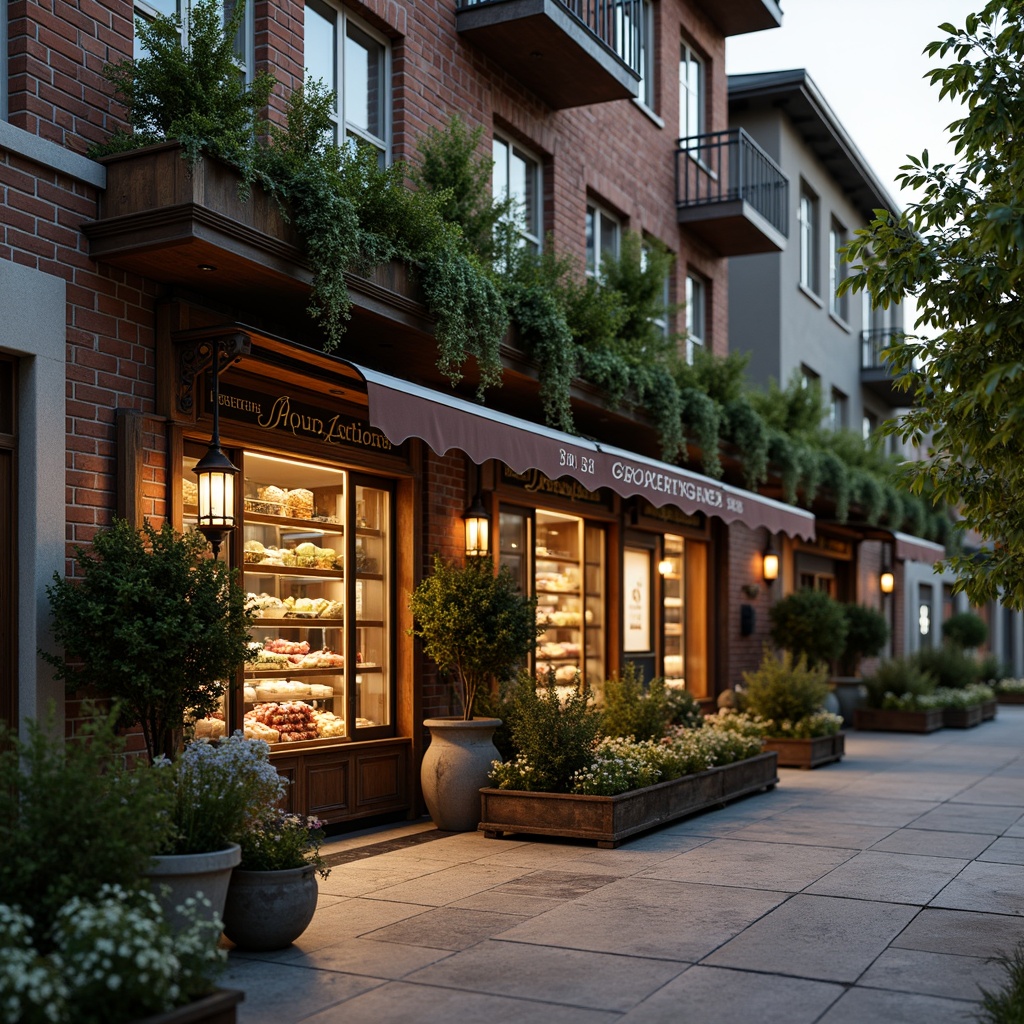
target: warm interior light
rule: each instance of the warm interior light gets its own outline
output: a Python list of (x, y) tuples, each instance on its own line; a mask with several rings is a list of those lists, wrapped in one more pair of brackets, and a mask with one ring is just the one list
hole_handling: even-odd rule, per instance
[(763, 555), (762, 573), (764, 581), (769, 584), (773, 583), (778, 577), (779, 573), (779, 555), (775, 550), (771, 537), (769, 537), (768, 543)]
[(893, 593), (895, 581), (893, 571), (886, 569), (880, 575), (880, 588), (882, 593), (887, 595)]
[(666, 558), (659, 561), (658, 570), (660, 575), (665, 576), (672, 574), (674, 571), (674, 564), (673, 560), (669, 558)]
[(479, 492), (474, 498), (472, 503), (463, 516), (465, 527), (465, 549), (467, 557), (483, 557), (489, 555), (489, 533), (490, 517), (484, 505)]

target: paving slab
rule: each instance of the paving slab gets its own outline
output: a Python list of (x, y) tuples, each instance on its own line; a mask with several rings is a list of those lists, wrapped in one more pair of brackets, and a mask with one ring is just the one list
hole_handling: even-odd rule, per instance
[(728, 969), (693, 966), (620, 1018), (623, 1024), (680, 1024), (685, 1021), (703, 1024), (736, 1024), (739, 1020), (760, 1024), (813, 1024), (845, 991), (841, 985)]
[(468, 947), (486, 938), (491, 938), (527, 920), (526, 916), (450, 907), (441, 907), (367, 933), (366, 937), (382, 944), (390, 943), (426, 947), (432, 949), (457, 951)]
[(813, 797), (804, 804), (773, 816), (772, 820), (783, 822), (812, 821), (816, 823), (833, 822), (858, 825), (906, 827), (922, 815), (939, 805), (934, 801), (911, 800), (898, 798), (882, 800), (873, 795), (838, 793), (830, 792)]
[(972, 1004), (957, 1000), (857, 987), (851, 989), (834, 1004), (820, 1019), (819, 1024), (866, 1024), (871, 1021), (880, 1024), (969, 1024), (977, 1018)]
[(990, 776), (969, 787), (956, 797), (954, 802), (968, 802), (981, 805), (992, 804), (1024, 808), (1024, 787), (1021, 777), (1003, 775), (1001, 776)]
[(731, 833), (730, 838), (742, 840), (748, 839), (757, 841), (796, 844), (857, 850), (868, 849), (895, 830), (888, 826), (875, 826), (818, 821), (811, 819), (789, 821), (777, 818), (767, 820), (748, 825)]
[(903, 929), (918, 911), (916, 907), (891, 903), (798, 894), (751, 925), (736, 937), (702, 961), (703, 965), (740, 968), (827, 981), (853, 983)]
[(972, 1001), (978, 1001), (982, 995), (979, 986), (990, 989), (999, 988), (1005, 977), (1003, 969), (982, 957), (929, 952), (891, 947), (884, 951), (858, 981), (858, 986), (884, 989)]
[(983, 911), (995, 914), (1007, 914), (1024, 916), (1024, 887), (1021, 868), (1014, 864), (983, 863), (975, 861), (970, 864), (934, 898), (930, 902), (931, 906), (959, 909)]
[(941, 831), (957, 831), (1001, 835), (1021, 819), (1021, 808), (1013, 806), (983, 805), (950, 802), (923, 815), (913, 823), (918, 829), (933, 829)]
[(1017, 943), (1024, 940), (1024, 922), (1017, 916), (967, 911), (924, 908), (892, 943), (892, 947), (922, 950), (938, 953), (969, 954), (977, 957), (988, 958), (1009, 953)]
[(470, 863), (462, 863), (421, 877), (377, 889), (372, 894), (374, 899), (439, 906), (491, 888), (519, 877), (528, 872), (517, 866)]
[(694, 962), (739, 933), (787, 898), (785, 893), (639, 878), (621, 880), (515, 927), (502, 934), (504, 940), (538, 945), (599, 951), (636, 956), (662, 957), (683, 962)]
[(925, 904), (934, 896), (970, 862), (965, 860), (871, 851), (858, 854), (836, 868), (807, 888), (808, 893), (899, 903)]
[(470, 991), (523, 998), (538, 998), (542, 993), (544, 1002), (596, 1009), (626, 1011), (660, 988), (684, 969), (684, 965), (671, 961), (544, 946), (498, 940), (488, 940), (415, 973), (407, 980)]
[(979, 857), (996, 839), (996, 835), (983, 835), (960, 832), (946, 832), (913, 828), (903, 828), (891, 834), (872, 847), (872, 851), (881, 851), (929, 856), (971, 859)]
[(985, 850), (976, 857), (981, 861), (1024, 865), (1024, 837), (1019, 838), (1013, 837), (1003, 837), (996, 840)]
[(725, 838), (713, 840), (700, 847), (660, 863), (639, 873), (639, 877), (668, 879), (690, 882), (789, 892), (798, 892), (854, 855), (854, 851), (836, 848), (761, 842)]

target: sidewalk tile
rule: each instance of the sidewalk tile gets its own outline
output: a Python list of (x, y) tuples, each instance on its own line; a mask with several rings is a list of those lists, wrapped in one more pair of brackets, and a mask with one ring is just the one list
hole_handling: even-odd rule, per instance
[(882, 852), (868, 851), (858, 854), (807, 888), (807, 893), (898, 903), (925, 904), (968, 864), (965, 860)]
[(973, 1001), (981, 1000), (980, 985), (991, 990), (1000, 987), (1005, 978), (1004, 970), (982, 957), (929, 952), (889, 947), (858, 980), (858, 987), (868, 987)]

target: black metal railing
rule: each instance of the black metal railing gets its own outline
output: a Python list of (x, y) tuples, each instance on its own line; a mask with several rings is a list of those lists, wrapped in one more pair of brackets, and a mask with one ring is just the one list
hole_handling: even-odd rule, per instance
[(676, 157), (676, 184), (677, 204), (681, 207), (703, 206), (742, 199), (748, 203), (778, 231), (788, 237), (788, 180), (776, 163), (743, 129), (739, 128), (680, 139)]
[[(591, 35), (597, 39), (607, 50), (639, 74), (646, 30), (642, 0), (556, 0)], [(471, 7), (498, 6), (510, 0), (456, 0), (457, 10)]]
[(891, 327), (869, 329), (861, 331), (861, 368), (866, 370), (879, 369), (892, 373), (890, 365), (882, 354), (891, 344), (891, 340), (898, 332)]

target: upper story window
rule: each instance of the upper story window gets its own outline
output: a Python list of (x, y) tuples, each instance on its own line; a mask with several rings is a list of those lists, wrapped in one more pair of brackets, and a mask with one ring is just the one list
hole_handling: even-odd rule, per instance
[(492, 193), (496, 200), (508, 196), (516, 201), (514, 221), (524, 246), (535, 253), (541, 250), (543, 232), (541, 195), (542, 173), (540, 161), (509, 140), (495, 134), (492, 145), (493, 164), (492, 181)]
[(304, 39), (306, 71), (312, 80), (321, 80), (336, 100), (332, 116), (335, 123), (335, 140), (340, 146), (346, 142), (368, 144), (377, 151), (380, 165), (385, 166), (390, 162), (391, 148), (390, 132), (391, 102), (390, 47), (387, 40), (343, 9), (334, 7), (320, 0), (307, 0), (305, 10)]
[(829, 407), (829, 425), (831, 430), (836, 431), (844, 429), (847, 425), (848, 400), (846, 395), (833, 387)]
[[(251, 80), (254, 66), (254, 27), (253, 0), (222, 0), (222, 18), (224, 23), (230, 21), (237, 7), (241, 4), (243, 11), (234, 42), (235, 59), (241, 73), (246, 81)], [(188, 38), (188, 21), (191, 5), (187, 0), (135, 0), (134, 7), (135, 18), (149, 22), (161, 15), (171, 18), (177, 17), (181, 18), (181, 36), (183, 46)], [(147, 55), (141, 40), (135, 35), (133, 57), (137, 60)]]
[(693, 364), (695, 350), (705, 348), (706, 338), (706, 320), (707, 292), (705, 281), (690, 272), (686, 279), (685, 309), (686, 325), (686, 363)]
[[(660, 294), (659, 298), (661, 308), (659, 314), (650, 318), (650, 322), (654, 325), (662, 336), (667, 337), (670, 331), (669, 314), (670, 294), (669, 290), (670, 286), (669, 275), (667, 270), (660, 283)], [(646, 242), (641, 245), (640, 254), (641, 271), (646, 272), (651, 261), (652, 246)]]
[(621, 231), (619, 219), (595, 204), (588, 204), (586, 214), (586, 272), (588, 276), (600, 279), (603, 275), (604, 264), (608, 258), (617, 258), (619, 254)]
[(619, 56), (636, 70), (640, 77), (637, 99), (650, 110), (654, 110), (654, 17), (652, 0), (629, 0), (616, 6), (616, 21)]
[(848, 320), (848, 295), (838, 295), (838, 290), (845, 276), (846, 265), (840, 251), (847, 241), (845, 228), (837, 221), (833, 219), (829, 233), (830, 271), (829, 285), (830, 311), (836, 316), (844, 321)]
[[(683, 41), (681, 48), (679, 71), (679, 114), (680, 118), (679, 133), (680, 140), (704, 134), (705, 129), (706, 75), (704, 61)], [(686, 148), (696, 148), (695, 145)]]
[(801, 364), (800, 369), (800, 385), (804, 390), (815, 389), (820, 389), (820, 375), (810, 368), (805, 364)]
[(798, 206), (800, 272), (800, 284), (816, 295), (820, 293), (820, 283), (818, 277), (818, 199), (807, 187), (802, 186)]

